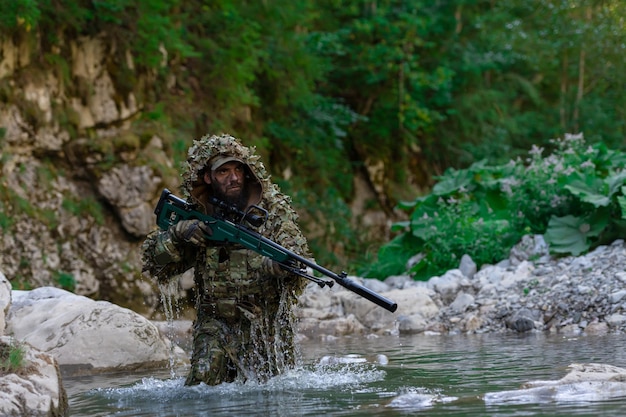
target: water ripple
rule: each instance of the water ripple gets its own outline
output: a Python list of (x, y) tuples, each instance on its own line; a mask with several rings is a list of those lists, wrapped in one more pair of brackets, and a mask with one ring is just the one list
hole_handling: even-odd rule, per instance
[(302, 344), (303, 366), (262, 384), (229, 383), (213, 387), (202, 385), (186, 387), (182, 376), (172, 377), (169, 370), (140, 376), (129, 374), (108, 379), (104, 376), (87, 379), (69, 379), (67, 387), (72, 417), (137, 416), (172, 417), (196, 415), (227, 416), (256, 416), (260, 415), (285, 416), (406, 416), (411, 415), (480, 417), (485, 416), (607, 416), (616, 417), (626, 415), (626, 397), (619, 386), (606, 383), (595, 387), (570, 385), (552, 391), (549, 387), (525, 389), (521, 386), (531, 381), (551, 381), (561, 379), (567, 372), (567, 366), (576, 362), (598, 362), (626, 368), (626, 339), (614, 336), (565, 338), (555, 335), (530, 334), (519, 335), (426, 336), (380, 338), (376, 339), (348, 338), (331, 343), (306, 342)]

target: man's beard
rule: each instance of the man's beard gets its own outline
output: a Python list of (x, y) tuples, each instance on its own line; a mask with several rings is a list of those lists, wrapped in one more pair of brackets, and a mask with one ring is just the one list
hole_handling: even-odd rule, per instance
[(238, 195), (234, 196), (229, 196), (221, 192), (220, 190), (214, 189), (214, 193), (216, 198), (229, 204), (237, 208), (242, 211), (246, 209), (248, 204), (249, 198), (249, 194), (248, 187), (244, 186), (242, 190)]

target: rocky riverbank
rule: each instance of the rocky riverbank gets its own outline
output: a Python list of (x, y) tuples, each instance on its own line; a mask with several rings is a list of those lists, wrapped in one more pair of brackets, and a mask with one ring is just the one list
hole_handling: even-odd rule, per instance
[(548, 253), (548, 248), (541, 236), (526, 236), (511, 252), (510, 258), (495, 265), (486, 265), (479, 270), (469, 257), (463, 257), (458, 268), (424, 282), (413, 281), (409, 276), (394, 276), (382, 281), (367, 279), (357, 279), (365, 286), (397, 302), (399, 306), (397, 312), (392, 314), (338, 286), (330, 291), (311, 285), (302, 298), (300, 317), (302, 334), (311, 337), (322, 334), (337, 336), (354, 333), (405, 334), (427, 333), (432, 334), (542, 331), (572, 334), (602, 334), (626, 331), (626, 246), (621, 239), (608, 246), (602, 246), (583, 256), (555, 258)]
[[(399, 308), (393, 314), (338, 285), (321, 288), (312, 282), (301, 297), (298, 311), (300, 338), (328, 339), (349, 335), (375, 335), (393, 337), (404, 334), (422, 334), (434, 337), (439, 334), (506, 332), (546, 332), (594, 335), (626, 332), (626, 244), (620, 240), (579, 257), (553, 258), (541, 236), (527, 236), (511, 251), (510, 259), (478, 269), (470, 257), (464, 257), (458, 268), (424, 282), (413, 281), (409, 276), (389, 277), (383, 281), (349, 277), (374, 291), (397, 302)], [(60, 376), (45, 370), (36, 370), (37, 362), (31, 358), (42, 358), (41, 366), (59, 366), (62, 374), (103, 372), (122, 369), (133, 370), (187, 361), (186, 352), (171, 344), (170, 340), (184, 347), (189, 343), (191, 321), (178, 319), (173, 323), (151, 322), (137, 313), (104, 301), (96, 301), (55, 288), (44, 287), (29, 291), (11, 291), (9, 281), (0, 273), (0, 333), (12, 336), (11, 342), (23, 343), (30, 372), (27, 376), (10, 374), (0, 377), (6, 392), (19, 392), (22, 386), (29, 386), (28, 375), (51, 374), (51, 379), (41, 386), (35, 398), (47, 398), (44, 403), (12, 402), (16, 407), (32, 407), (35, 416), (49, 411), (53, 415), (65, 415), (67, 401)]]

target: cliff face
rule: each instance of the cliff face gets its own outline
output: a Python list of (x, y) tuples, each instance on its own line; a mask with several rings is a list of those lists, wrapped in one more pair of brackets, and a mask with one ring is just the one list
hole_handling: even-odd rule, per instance
[(0, 46), (0, 243), (0, 268), (11, 281), (14, 288), (25, 289), (48, 285), (67, 288), (79, 294), (106, 299), (141, 312), (150, 313), (156, 304), (155, 292), (150, 282), (142, 278), (139, 248), (144, 237), (155, 225), (153, 209), (162, 187), (177, 188), (178, 173), (167, 155), (157, 128), (137, 128), (146, 125), (138, 122), (142, 109), (142, 97), (156, 78), (153, 73), (139, 74), (134, 68), (132, 57), (100, 38), (83, 38), (64, 42), (62, 50), (44, 51), (30, 39), (0, 39)]

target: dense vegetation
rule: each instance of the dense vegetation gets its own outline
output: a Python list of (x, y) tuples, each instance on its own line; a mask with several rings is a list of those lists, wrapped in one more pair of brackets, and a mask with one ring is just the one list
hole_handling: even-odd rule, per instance
[(403, 232), (381, 248), (377, 262), (370, 266), (365, 275), (388, 276), (407, 272), (419, 279), (426, 279), (457, 267), (462, 256), (468, 254), (479, 265), (496, 263), (508, 257), (510, 249), (526, 234), (543, 234), (553, 253), (578, 255), (598, 246), (626, 236), (626, 153), (609, 150), (604, 144), (587, 145), (582, 135), (567, 135), (564, 139), (552, 141), (555, 148), (553, 154), (543, 155), (545, 149), (533, 147), (527, 158), (514, 160), (504, 165), (487, 165), (483, 160), (463, 170), (449, 169), (439, 180), (429, 195), (400, 205), (410, 213), (410, 220), (393, 226)]
[[(117, 43), (116, 54), (130, 48), (139, 68), (130, 69), (121, 55), (116, 65), (116, 85), (122, 92), (135, 88), (134, 70), (154, 71), (160, 88), (142, 91), (147, 106), (143, 123), (157, 123), (178, 160), (192, 138), (210, 132), (228, 131), (257, 146), (269, 160), (276, 178), (301, 208), (326, 229), (311, 241), (319, 260), (333, 262), (332, 253), (321, 253), (321, 247), (339, 251), (331, 242), (344, 241), (343, 254), (355, 264), (373, 258), (364, 238), (347, 221), (355, 176), (364, 176), (377, 196), (367, 205), (384, 209), (392, 217), (397, 203), (429, 192), (438, 177), (452, 167), (431, 194), (407, 205), (413, 234), (402, 234), (387, 247), (402, 246), (392, 271), (405, 257), (432, 246), (428, 265), (433, 266), (449, 253), (434, 251), (435, 241), (422, 228), (421, 217), (436, 198), (468, 198), (472, 203), (449, 206), (449, 225), (461, 219), (469, 226), (456, 225), (467, 233), (476, 219), (483, 219), (492, 236), (499, 236), (498, 244), (512, 243), (523, 230), (540, 231), (553, 215), (566, 215), (566, 208), (548, 209), (544, 200), (533, 221), (501, 223), (504, 211), (491, 218), (477, 211), (496, 208), (481, 202), (484, 197), (502, 199), (505, 192), (479, 178), (488, 173), (502, 185), (504, 177), (528, 187), (500, 204), (511, 210), (516, 201), (532, 211), (525, 194), (534, 190), (524, 179), (533, 164), (504, 165), (535, 147), (559, 153), (559, 146), (550, 139), (581, 131), (598, 154), (623, 147), (626, 115), (625, 30), (626, 3), (621, 0), (367, 0), (296, 0), (288, 2), (225, 0), (0, 0), (0, 31), (5, 35), (32, 38), (41, 45), (37, 63), (62, 71), (67, 65), (54, 50), (67, 48), (64, 37), (105, 35)], [(473, 247), (491, 241), (469, 234), (461, 240)], [(460, 187), (472, 187), (473, 198), (464, 197)], [(561, 189), (553, 194), (564, 197)], [(582, 215), (578, 208), (571, 215)], [(167, 83), (175, 75), (175, 84)]]

